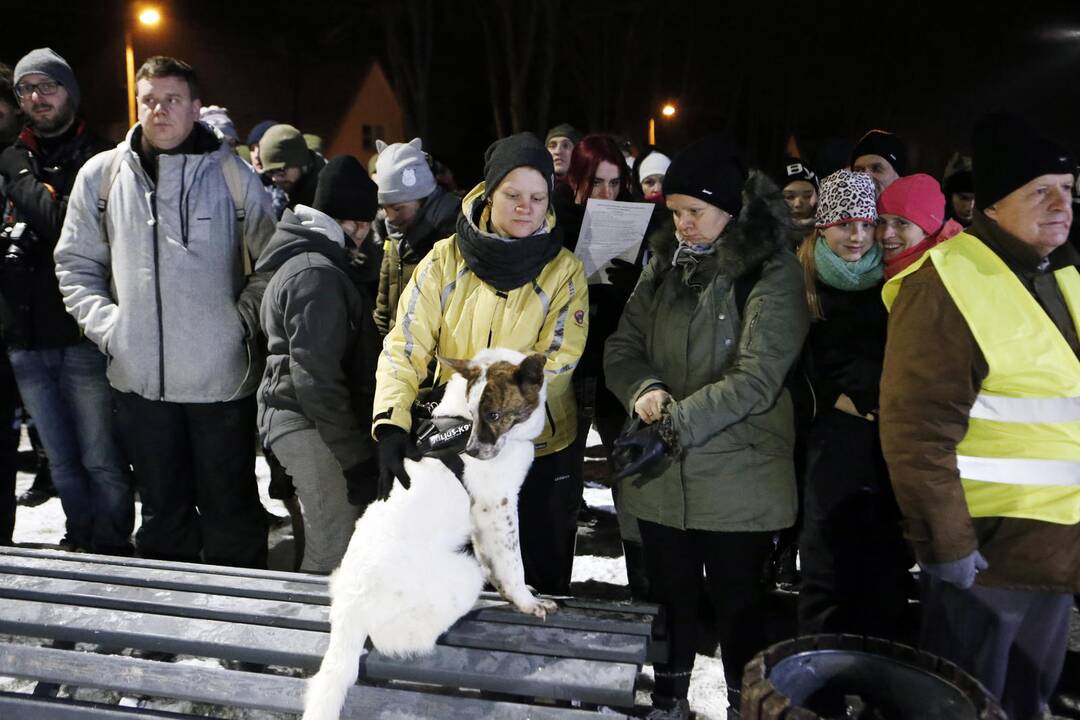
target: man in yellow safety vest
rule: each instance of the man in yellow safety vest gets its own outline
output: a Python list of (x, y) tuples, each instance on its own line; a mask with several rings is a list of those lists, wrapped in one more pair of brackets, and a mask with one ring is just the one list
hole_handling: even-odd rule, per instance
[(922, 648), (954, 661), (986, 685), (1014, 720), (1038, 717), (1054, 689), (1064, 662), (1073, 594), (1080, 590), (1080, 254), (1067, 241), (1072, 219), (1071, 194), (1077, 164), (1069, 154), (1016, 116), (997, 114), (978, 122), (973, 139), (976, 204), (973, 223), (965, 232), (941, 244), (887, 284), (882, 294), (891, 313), (881, 393), (881, 441), (903, 518), (905, 531), (923, 571)]

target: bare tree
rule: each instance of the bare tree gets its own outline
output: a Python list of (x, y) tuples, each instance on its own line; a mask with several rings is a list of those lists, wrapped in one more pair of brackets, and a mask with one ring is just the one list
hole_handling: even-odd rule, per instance
[(407, 122), (413, 134), (425, 138), (429, 129), (429, 104), (431, 64), (434, 51), (434, 27), (437, 20), (434, 0), (388, 0), (381, 5), (381, 13), (391, 74), (404, 107)]

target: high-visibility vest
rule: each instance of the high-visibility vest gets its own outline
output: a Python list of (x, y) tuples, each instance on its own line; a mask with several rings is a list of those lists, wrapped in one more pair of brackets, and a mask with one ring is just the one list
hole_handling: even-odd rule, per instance
[[(965, 320), (988, 364), (989, 372), (970, 411), (968, 431), (957, 447), (957, 463), (970, 513), (973, 517), (1004, 516), (1067, 524), (1080, 523), (1080, 361), (1054, 323), (1006, 264), (978, 238), (964, 232), (937, 246), (885, 285), (882, 298), (890, 309), (904, 278), (930, 260)], [(1080, 328), (1080, 274), (1074, 266), (1053, 273), (1075, 324)]]

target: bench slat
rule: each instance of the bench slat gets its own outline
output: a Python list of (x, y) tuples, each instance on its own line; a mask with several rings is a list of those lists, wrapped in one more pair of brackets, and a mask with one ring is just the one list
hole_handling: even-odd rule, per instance
[(81, 560), (79, 555), (69, 554), (67, 558), (56, 559), (7, 555), (0, 555), (0, 574), (10, 574), (85, 580), (105, 583), (169, 589), (192, 592), (328, 605), (329, 599), (326, 586), (311, 583), (240, 577), (199, 572), (136, 567), (125, 565), (105, 565)]
[[(164, 570), (170, 573), (189, 572), (204, 575), (217, 575), (227, 577), (253, 578), (280, 581), (293, 586), (304, 584), (311, 585), (317, 597), (321, 588), (324, 596), (328, 580), (326, 576), (302, 573), (251, 569), (135, 558), (88, 554), (73, 555), (65, 551), (11, 547), (0, 547), (0, 560), (5, 556), (31, 558), (39, 558), (68, 561), (75, 557), (85, 562), (103, 565)], [(659, 611), (658, 605), (648, 603), (600, 601), (575, 598), (560, 599), (560, 605), (586, 610), (610, 612), (615, 608), (624, 616), (649, 615), (655, 616)], [(485, 599), (499, 601), (499, 596), (495, 593), (486, 592), (481, 595)]]
[[(253, 579), (249, 580), (200, 572), (172, 572), (161, 569), (144, 569), (122, 565), (105, 565), (81, 560), (86, 556), (66, 553), (64, 557), (52, 559), (23, 556), (5, 556), (0, 552), (0, 575), (55, 578), (62, 580), (97, 582), (117, 587), (130, 586), (190, 593), (252, 598), (269, 602), (314, 604), (323, 608), (330, 603), (326, 585), (289, 583), (286, 590), (282, 590), (282, 584), (275, 581)], [(652, 617), (642, 614), (614, 612), (609, 605), (601, 609), (585, 609), (572, 606), (564, 607), (544, 620), (517, 612), (498, 596), (484, 593), (469, 619), (523, 625), (536, 625), (581, 630), (652, 636)], [(284, 610), (291, 606), (283, 606), (283, 613), (278, 622), (268, 624), (290, 627), (312, 627), (302, 622), (292, 623), (290, 618), (302, 615), (297, 608), (290, 617)]]
[(134, 720), (204, 720), (197, 716), (166, 711), (113, 706), (82, 702), (69, 699), (45, 698), (25, 694), (1, 692), (0, 697), (0, 718), (44, 720)]
[(583, 631), (570, 631), (560, 628), (533, 626), (520, 626), (463, 619), (450, 628), (439, 641), (440, 645), (486, 649), (498, 649), (516, 652), (549, 655), (559, 657), (641, 664), (647, 661), (648, 639), (640, 636)]
[[(50, 604), (14, 599), (0, 603), (0, 632), (80, 642), (89, 642), (175, 653), (313, 669), (319, 666), (329, 635), (312, 631), (228, 623), (210, 620), (180, 618), (136, 612)], [(571, 659), (497, 651), (438, 646), (431, 655), (406, 661), (387, 658), (374, 651), (367, 658), (370, 677), (387, 680), (398, 679), (568, 700), (575, 699), (593, 703), (631, 706), (638, 665)], [(580, 685), (583, 678), (589, 678), (589, 685)], [(498, 677), (495, 672), (509, 673)]]
[(537, 664), (535, 656), (522, 654), (490, 652), (479, 662), (464, 648), (439, 647), (433, 655), (416, 657), (408, 661), (393, 660), (374, 651), (360, 659), (361, 677), (379, 680), (393, 679), (556, 699), (578, 699), (584, 702), (622, 707), (633, 707), (637, 666), (615, 663), (601, 663), (570, 658), (549, 658)]
[[(0, 598), (19, 599), (38, 602), (130, 611), (324, 632), (329, 632), (328, 608), (323, 606), (102, 583), (30, 576), (0, 575)], [(459, 621), (439, 642), (446, 645), (642, 664), (646, 660), (648, 639), (642, 636), (576, 630), (570, 631), (552, 626), (518, 626), (501, 622), (485, 622), (466, 618)], [(513, 612), (514, 617), (532, 617)]]
[(327, 584), (327, 576), (306, 573), (279, 571), (157, 560), (143, 558), (127, 557), (81, 553), (74, 555), (69, 551), (8, 546), (0, 547), (0, 556), (24, 557), (69, 560), (74, 557), (98, 564), (159, 569), (174, 571), (212, 572), (217, 575), (275, 580), (290, 582), (304, 582), (323, 586)]
[[(0, 644), (0, 675), (37, 678), (47, 681), (203, 703), (277, 712), (302, 712), (304, 680), (286, 676), (259, 674), (130, 658), (26, 646)], [(405, 720), (440, 718), (526, 720), (587, 720), (598, 715), (584, 711), (423, 693), (402, 689), (357, 686), (350, 689), (342, 717)], [(41, 715), (50, 718), (131, 718), (130, 713), (110, 715)], [(139, 717), (188, 717), (169, 714), (151, 715), (155, 711), (139, 710)], [(10, 715), (14, 717), (40, 717), (36, 715)]]

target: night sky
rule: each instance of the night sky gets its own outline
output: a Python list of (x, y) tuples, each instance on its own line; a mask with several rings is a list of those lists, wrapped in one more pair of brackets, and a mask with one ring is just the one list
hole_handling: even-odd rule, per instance
[[(414, 58), (422, 35), (403, 28), (419, 28), (432, 34), (425, 147), (453, 168), (463, 186), (479, 177), (484, 147), (496, 136), (491, 82), (508, 98), (508, 52), (521, 63), (533, 22), (529, 71), (523, 73), (520, 127), (540, 132), (562, 120), (590, 130), (620, 132), (643, 144), (648, 120), (667, 99), (680, 107), (675, 120), (658, 122), (659, 145), (672, 150), (707, 132), (732, 133), (752, 162), (769, 168), (778, 162), (791, 135), (811, 162), (825, 165), (829, 147), (844, 147), (872, 126), (893, 130), (908, 140), (912, 168), (939, 176), (951, 151), (966, 148), (972, 122), (984, 111), (1007, 107), (1027, 114), (1047, 133), (1080, 150), (1080, 2), (1040, 2), (996, 11), (991, 3), (906, 2), (686, 2), (682, 0), (502, 3), (498, 0), (373, 2), (172, 0), (159, 3), (166, 17), (161, 29), (135, 32), (136, 64), (152, 54), (173, 54), (194, 64), (204, 87), (204, 103), (226, 105), (243, 136), (256, 121), (269, 117), (329, 136), (370, 58), (378, 58), (396, 83), (392, 51)], [(12, 65), (29, 49), (48, 44), (68, 59), (81, 82), (84, 116), (104, 133), (117, 138), (126, 128), (122, 22), (130, 4), (116, 0), (0, 0), (5, 28), (0, 60)], [(397, 31), (386, 31), (390, 8), (396, 8)], [(410, 6), (428, 18), (410, 26)], [(488, 47), (484, 27), (498, 40)], [(542, 87), (550, 87), (545, 114)], [(550, 52), (550, 77), (543, 71)]]

